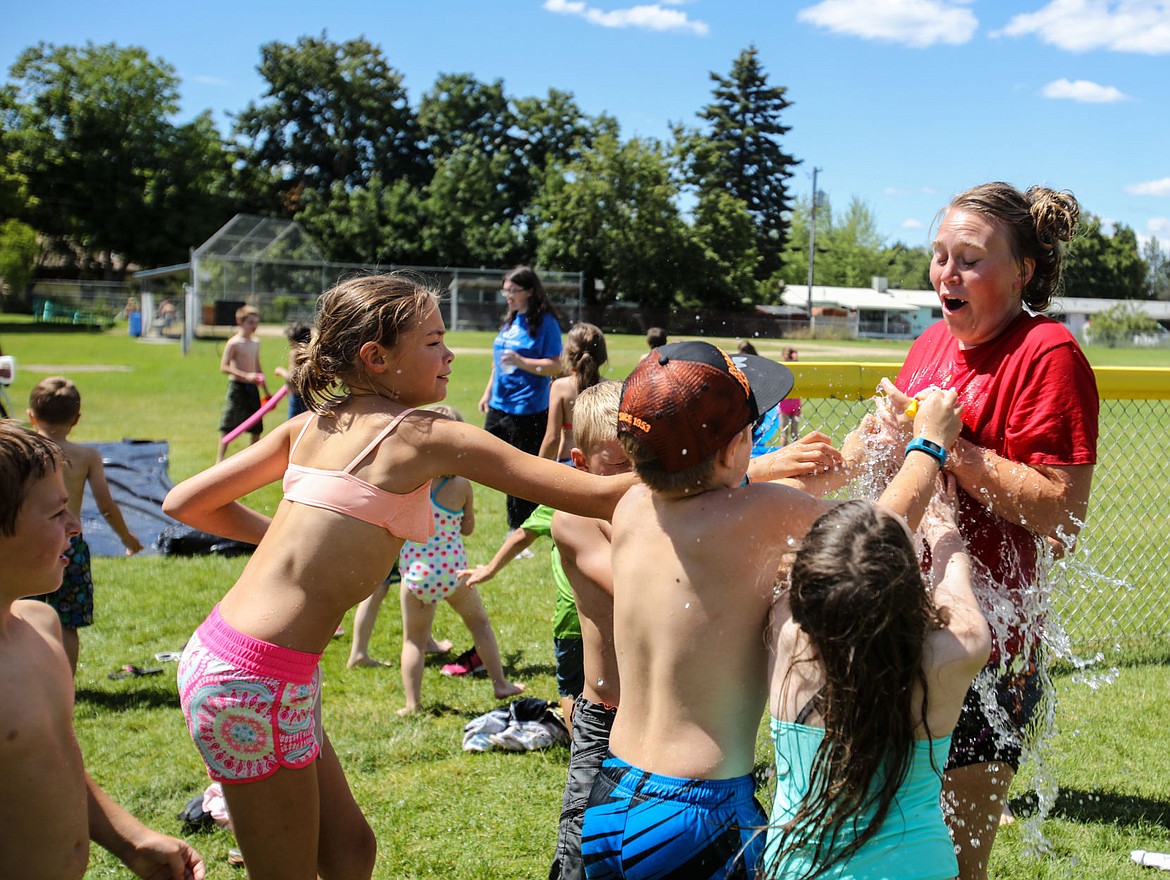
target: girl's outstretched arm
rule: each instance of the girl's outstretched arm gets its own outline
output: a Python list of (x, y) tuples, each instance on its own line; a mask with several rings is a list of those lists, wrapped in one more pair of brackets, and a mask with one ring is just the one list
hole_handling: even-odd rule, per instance
[(307, 414), (282, 424), (255, 444), (178, 484), (167, 495), (163, 503), (164, 513), (186, 524), (222, 537), (254, 544), (259, 542), (268, 528), (269, 518), (240, 504), (237, 499), (282, 478), (288, 465), (292, 434), (313, 414)]
[(473, 481), (512, 495), (582, 516), (609, 519), (617, 502), (637, 480), (636, 475), (598, 476), (567, 467), (554, 461), (524, 453), (474, 425), (436, 418), (426, 430), (425, 448), (421, 450), (430, 476), (454, 472)]

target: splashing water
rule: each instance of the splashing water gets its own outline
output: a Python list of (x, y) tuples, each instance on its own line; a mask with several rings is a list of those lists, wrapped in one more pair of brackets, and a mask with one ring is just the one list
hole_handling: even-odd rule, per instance
[[(1025, 852), (1036, 857), (1053, 851), (1040, 826), (1055, 804), (1059, 789), (1050, 760), (1056, 728), (1056, 693), (1050, 671), (1053, 661), (1061, 661), (1075, 669), (1070, 681), (1096, 691), (1114, 682), (1120, 673), (1116, 666), (1105, 666), (1105, 655), (1100, 651), (1086, 657), (1078, 656), (1053, 601), (1058, 600), (1072, 609), (1088, 597), (1131, 590), (1131, 585), (1101, 573), (1093, 565), (1091, 549), (1076, 535), (1060, 529), (1052, 542), (1038, 540), (1034, 575), (1026, 579), (1027, 567), (1014, 546), (1008, 549), (997, 580), (988, 566), (972, 555), (973, 584), (977, 598), (990, 627), (996, 664), (981, 671), (972, 685), (991, 727), (997, 747), (1014, 743), (1022, 747), (1021, 770), (1028, 769), (1015, 788), (1031, 791), (1036, 808), (1020, 820)], [(865, 456), (861, 473), (842, 493), (842, 497), (877, 499), (903, 461), (901, 438), (884, 428), (864, 435)], [(1000, 677), (1027, 672), (1035, 677), (1024, 699), (1034, 700), (1032, 719), (1021, 736), (997, 697), (995, 684)], [(952, 828), (957, 853), (966, 842), (977, 848), (981, 841), (979, 829), (957, 828), (953, 818), (954, 806), (943, 799), (943, 810)], [(990, 510), (992, 497), (984, 488), (973, 500)], [(875, 400), (879, 416), (886, 405), (880, 394)], [(1026, 646), (1035, 646), (1033, 656), (1041, 662), (1033, 663)], [(992, 805), (997, 814), (1007, 805), (998, 803)], [(1075, 521), (1077, 532), (1085, 524)]]

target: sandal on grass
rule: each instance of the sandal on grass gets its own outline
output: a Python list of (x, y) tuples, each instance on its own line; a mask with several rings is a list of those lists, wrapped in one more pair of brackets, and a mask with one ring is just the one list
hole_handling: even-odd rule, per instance
[(132, 678), (156, 675), (163, 673), (163, 668), (144, 668), (130, 664), (126, 664), (118, 671), (109, 673), (108, 678), (112, 680), (118, 680), (128, 678)]

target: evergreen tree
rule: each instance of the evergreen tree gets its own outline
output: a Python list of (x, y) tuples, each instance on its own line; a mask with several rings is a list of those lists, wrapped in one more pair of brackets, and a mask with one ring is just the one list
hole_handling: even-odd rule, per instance
[(769, 85), (758, 56), (758, 50), (752, 45), (737, 57), (727, 77), (712, 72), (714, 101), (697, 114), (708, 124), (708, 130), (702, 134), (683, 135), (680, 145), (684, 151), (688, 181), (698, 188), (700, 195), (715, 190), (727, 192), (746, 205), (754, 227), (756, 248), (760, 258), (755, 269), (756, 280), (768, 279), (780, 269), (788, 228), (787, 216), (792, 204), (788, 182), (798, 161), (782, 149), (781, 139), (791, 128), (780, 123), (781, 113), (792, 104), (785, 96), (788, 89)]

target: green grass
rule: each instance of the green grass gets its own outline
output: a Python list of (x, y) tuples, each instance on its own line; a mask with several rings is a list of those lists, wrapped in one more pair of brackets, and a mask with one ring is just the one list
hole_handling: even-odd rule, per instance
[[(347, 636), (332, 643), (323, 660), (325, 720), (356, 795), (376, 831), (380, 848), (377, 877), (531, 878), (545, 876), (553, 845), (568, 752), (564, 747), (533, 754), (464, 754), (459, 747), (463, 724), (496, 705), (487, 682), (446, 679), (432, 660), (422, 685), (427, 714), (406, 720), (395, 716), (402, 692), (397, 665), (401, 629), (396, 603), (386, 602), (372, 644), (373, 654), (396, 661), (394, 669), (346, 671)], [(112, 681), (105, 676), (125, 663), (154, 666), (153, 654), (178, 649), (242, 568), (242, 560), (142, 558), (96, 560), (97, 620), (83, 633), (75, 725), (91, 772), (121, 803), (155, 828), (178, 834), (177, 811), (207, 784), (203, 769), (185, 731), (174, 690), (172, 663), (163, 676)], [(1059, 729), (1047, 760), (1063, 792), (1042, 830), (1053, 852), (1041, 858), (1028, 852), (1021, 823), (1003, 831), (990, 868), (996, 878), (1136, 878), (1150, 875), (1127, 860), (1130, 849), (1170, 851), (1170, 762), (1165, 745), (1170, 711), (1164, 696), (1170, 686), (1170, 649), (1143, 640), (1142, 650), (1121, 656), (1116, 681), (1096, 688), (1060, 675)], [(76, 380), (83, 394), (83, 417), (74, 436), (80, 442), (135, 438), (166, 439), (171, 447), (171, 476), (176, 482), (213, 462), (224, 383), (217, 368), (223, 342), (198, 341), (185, 359), (176, 345), (135, 341), (116, 331), (104, 334), (12, 334), (4, 337), (5, 352), (18, 358), (18, 380), (9, 393), (21, 413), (30, 387), (43, 376), (58, 371)], [(535, 559), (515, 562), (483, 590), (509, 671), (537, 696), (555, 697), (550, 628), (553, 592), (543, 540)], [(1142, 499), (1153, 505), (1113, 539), (1122, 555), (1138, 540), (1165, 557), (1164, 481), (1128, 477), (1117, 487), (1099, 482), (1097, 497), (1114, 496), (1119, 515), (1135, 517)], [(488, 375), (491, 333), (451, 333), (448, 341), (458, 352), (449, 401), (475, 422), (475, 407)], [(505, 535), (502, 496), (479, 487), (477, 530), (467, 541), (472, 561), (486, 561)], [(225, 863), (231, 835), (217, 831), (193, 839), (208, 861), (210, 879), (242, 877)], [(1096, 364), (1170, 366), (1170, 353), (1099, 349), (1088, 352)], [(609, 337), (613, 378), (623, 377), (645, 349), (642, 337)], [(1124, 451), (1140, 465), (1153, 433), (1120, 424), (1106, 429), (1108, 444), (1141, 443)], [(864, 342), (848, 359), (897, 363), (906, 345)], [(437, 614), (436, 633), (465, 648), (470, 642), (458, 619), (444, 605)], [(803, 360), (842, 360), (839, 343), (798, 342)], [(88, 877), (130, 877), (109, 855), (95, 849)], [(261, 353), (268, 372), (285, 357), (284, 339), (265, 336)], [(829, 429), (857, 417), (849, 407), (823, 416)], [(272, 486), (250, 500), (269, 511), (280, 497)], [(770, 762), (770, 747), (762, 727), (757, 758)], [(777, 355), (783, 343), (764, 340), (761, 353)], [(1133, 598), (1112, 599), (1125, 607)]]

